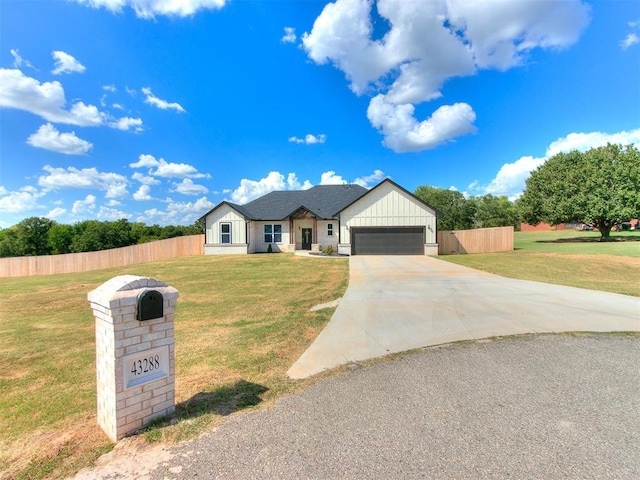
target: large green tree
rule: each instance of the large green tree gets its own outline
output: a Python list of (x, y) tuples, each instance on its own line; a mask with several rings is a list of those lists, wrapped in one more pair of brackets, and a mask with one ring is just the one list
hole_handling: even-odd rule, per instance
[(475, 211), (475, 207), (474, 203), (467, 200), (461, 192), (429, 186), (418, 186), (415, 191), (414, 194), (428, 204), (440, 211), (443, 215), (437, 218), (437, 230), (456, 230), (473, 228)]
[(45, 217), (29, 217), (18, 223), (15, 227), (17, 255), (21, 256), (46, 255), (52, 253), (48, 243), (48, 231), (57, 223)]
[(18, 245), (18, 240), (17, 227), (13, 225), (12, 227), (0, 230), (0, 257), (7, 257), (22, 256), (22, 252)]
[(117, 221), (108, 221), (102, 222), (94, 220), (89, 220), (78, 223), (75, 228), (77, 232), (72, 241), (70, 249), (74, 252), (79, 252), (96, 251), (127, 246), (133, 244), (131, 236), (131, 226), (125, 218)]
[(552, 157), (534, 171), (526, 182), (526, 188), (517, 205), (522, 220), (533, 225), (543, 222), (554, 224), (570, 221), (578, 221), (591, 224), (600, 231), (601, 240), (607, 240), (613, 226), (621, 222), (637, 217), (640, 213), (640, 152), (632, 145), (625, 146), (608, 144), (607, 146), (592, 149), (586, 152), (573, 151), (566, 153), (560, 153)]
[(74, 226), (63, 224), (55, 224), (48, 230), (48, 244), (52, 254), (66, 254), (71, 252), (71, 246), (75, 232)]
[(486, 228), (510, 226), (516, 227), (518, 223), (518, 218), (514, 204), (505, 196), (495, 196), (487, 193), (487, 195), (470, 198), (468, 201), (474, 202), (475, 206), (475, 228)]

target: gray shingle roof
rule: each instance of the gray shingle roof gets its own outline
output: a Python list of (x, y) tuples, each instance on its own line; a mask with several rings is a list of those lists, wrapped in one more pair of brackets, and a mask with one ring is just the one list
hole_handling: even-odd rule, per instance
[(409, 195), (430, 209), (440, 218), (443, 214), (393, 181), (388, 177), (370, 190), (355, 184), (341, 185), (318, 185), (307, 190), (291, 191), (275, 191), (254, 200), (244, 205), (238, 205), (227, 201), (223, 201), (203, 216), (201, 220), (205, 219), (209, 214), (225, 204), (233, 208), (248, 220), (284, 220), (302, 208), (311, 212), (319, 219), (329, 219), (336, 218), (341, 211), (350, 206), (366, 194), (377, 189), (383, 184), (388, 182)]
[(307, 190), (293, 191), (275, 191), (254, 200), (238, 208), (234, 205), (237, 210), (251, 220), (284, 220), (299, 209), (304, 208), (314, 214), (318, 219), (328, 219), (335, 218), (342, 209), (368, 192), (366, 188), (354, 184), (347, 185), (317, 185)]

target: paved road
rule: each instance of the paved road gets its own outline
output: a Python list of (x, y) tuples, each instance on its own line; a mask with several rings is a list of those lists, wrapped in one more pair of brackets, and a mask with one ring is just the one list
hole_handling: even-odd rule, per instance
[(428, 257), (412, 256), (352, 256), (350, 260), (350, 279), (349, 286), (330, 322), (313, 343), (287, 373), (292, 378), (304, 378), (339, 365), (417, 348), (456, 341), (526, 333), (579, 331), (640, 331), (640, 298), (502, 277)]
[(208, 479), (402, 479), (413, 478), (448, 479), (640, 479), (640, 336), (628, 337), (605, 335), (574, 338), (560, 335), (517, 338), (485, 343), (437, 347), (393, 361), (350, 370), (347, 374), (323, 380), (302, 393), (280, 400), (273, 409), (234, 415), (213, 432), (147, 458), (140, 454), (126, 471), (105, 467), (101, 472), (85, 472), (81, 478)]

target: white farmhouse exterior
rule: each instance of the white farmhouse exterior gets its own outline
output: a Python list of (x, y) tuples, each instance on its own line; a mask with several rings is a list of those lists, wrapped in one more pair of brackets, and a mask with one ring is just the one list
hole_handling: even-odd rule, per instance
[(387, 179), (369, 190), (357, 185), (322, 185), (301, 191), (272, 192), (242, 206), (223, 201), (202, 217), (205, 224), (205, 254), (242, 254), (272, 251), (279, 252), (292, 252), (296, 250), (318, 250), (331, 245), (334, 252), (346, 255), (369, 254), (404, 254), (437, 255), (438, 251), (436, 240), (436, 210), (391, 180)]

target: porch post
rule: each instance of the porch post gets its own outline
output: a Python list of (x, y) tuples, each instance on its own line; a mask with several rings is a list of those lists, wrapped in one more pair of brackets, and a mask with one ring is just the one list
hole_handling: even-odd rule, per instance
[(312, 241), (313, 244), (317, 244), (317, 217), (314, 216), (313, 219)]
[(289, 233), (290, 239), (289, 243), (294, 245), (294, 251), (295, 249), (295, 238), (294, 225), (294, 221), (291, 217), (289, 220), (290, 225), (289, 226)]

